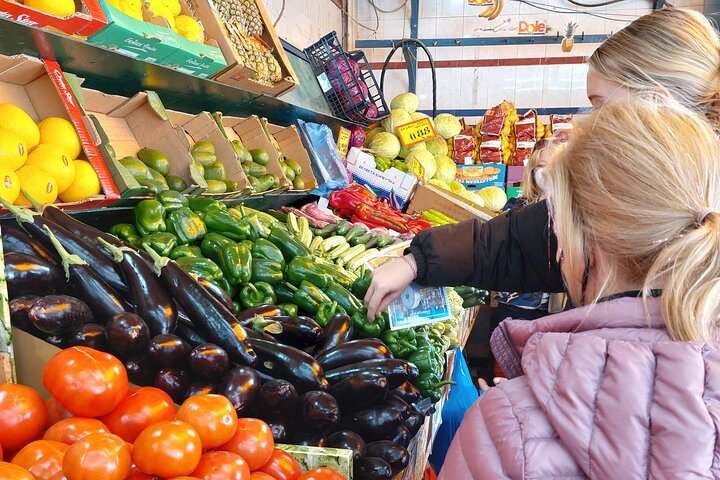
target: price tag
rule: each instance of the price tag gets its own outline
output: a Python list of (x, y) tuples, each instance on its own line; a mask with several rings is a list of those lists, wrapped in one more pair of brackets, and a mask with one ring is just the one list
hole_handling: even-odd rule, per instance
[(346, 158), (349, 148), (349, 142), (351, 135), (351, 131), (343, 127), (341, 127), (338, 136), (337, 145), (340, 152), (343, 158)]
[(437, 136), (429, 118), (424, 118), (419, 120), (395, 127), (403, 147), (407, 147), (421, 143)]

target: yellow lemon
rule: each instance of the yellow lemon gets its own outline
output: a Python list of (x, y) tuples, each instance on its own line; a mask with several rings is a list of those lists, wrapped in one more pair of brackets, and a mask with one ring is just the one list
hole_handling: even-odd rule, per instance
[(55, 16), (62, 17), (70, 16), (76, 12), (74, 0), (25, 0), (24, 3), (27, 6)]
[(196, 20), (189, 16), (184, 15), (175, 16), (175, 32), (191, 41), (202, 43), (204, 42), (204, 34), (201, 26)]
[(179, 0), (166, 0), (165, 4), (166, 8), (171, 14), (172, 15), (176, 17), (180, 15), (181, 13), (182, 8), (180, 3)]
[(13, 170), (14, 171), (24, 165), (26, 161), (28, 152), (25, 143), (20, 136), (13, 132), (4, 129), (0, 129), (0, 168)]
[(20, 193), (20, 182), (16, 173), (11, 169), (4, 167), (0, 167), (0, 197), (13, 205)]
[(29, 154), (26, 164), (39, 167), (51, 174), (55, 179), (57, 183), (58, 193), (63, 192), (73, 182), (75, 175), (75, 166), (73, 162), (73, 158), (60, 146), (52, 144), (40, 144)]
[(93, 167), (89, 162), (82, 160), (75, 160), (75, 178), (72, 184), (59, 195), (60, 199), (64, 202), (76, 202), (101, 193), (101, 188), (99, 179)]
[[(18, 169), (16, 173), (19, 180), (21, 189), (26, 192), (36, 201), (42, 204), (50, 204), (54, 203), (58, 195), (58, 190), (55, 178), (45, 170), (35, 165), (26, 165)], [(30, 205), (30, 203), (21, 191), (15, 201), (15, 205)]]
[(15, 133), (24, 140), (26, 148), (30, 150), (36, 146), (40, 140), (40, 133), (37, 125), (27, 113), (15, 105), (11, 104), (0, 104), (0, 128), (8, 130)]
[(74, 159), (78, 157), (81, 151), (81, 143), (74, 127), (69, 121), (63, 118), (51, 117), (40, 122), (38, 125), (40, 133), (40, 144), (55, 144), (60, 146)]

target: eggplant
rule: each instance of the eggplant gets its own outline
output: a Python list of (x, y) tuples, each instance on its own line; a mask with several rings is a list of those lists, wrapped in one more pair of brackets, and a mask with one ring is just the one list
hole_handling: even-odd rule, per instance
[(325, 447), (352, 450), (353, 454), (353, 462), (356, 463), (362, 461), (366, 454), (366, 445), (363, 439), (357, 434), (351, 431), (343, 430), (334, 433), (323, 439), (320, 445), (321, 447)]
[(266, 421), (273, 435), (274, 443), (285, 443), (288, 439), (288, 428), (286, 422), (278, 419), (271, 419)]
[(42, 339), (46, 342), (60, 349), (64, 349), (67, 347), (67, 343), (63, 337), (59, 335), (47, 335)]
[(275, 380), (275, 378), (267, 374), (256, 369), (255, 369), (260, 379), (262, 384), (264, 384), (270, 381)]
[(388, 379), (388, 388), (392, 390), (403, 384), (407, 380), (409, 368), (407, 361), (399, 359), (375, 359), (352, 364), (333, 370), (326, 372), (326, 377), (330, 383), (334, 384), (358, 373), (366, 371), (372, 371), (380, 373)]
[(110, 350), (105, 335), (105, 330), (102, 326), (95, 324), (85, 324), (71, 334), (67, 341), (70, 346), (86, 346), (101, 351), (107, 352)]
[(230, 311), (233, 312), (233, 303), (232, 299), (221, 287), (214, 283), (202, 277), (198, 278), (198, 282)]
[(161, 334), (152, 338), (147, 349), (147, 355), (150, 361), (158, 368), (181, 367), (185, 364), (191, 351), (190, 345), (178, 336), (170, 334)]
[(363, 410), (347, 416), (343, 417), (338, 426), (339, 428), (354, 431), (359, 435), (367, 442), (376, 441), (386, 439), (393, 435), (397, 428), (402, 425), (402, 417), (396, 411), (380, 406)]
[(217, 391), (217, 385), (201, 381), (192, 384), (185, 393), (185, 399), (196, 395), (213, 394)]
[(6, 253), (4, 257), (5, 267), (5, 277), (7, 282), (8, 294), (11, 299), (21, 296), (41, 293), (46, 294), (60, 293), (66, 290), (66, 277), (60, 268), (40, 258), (20, 253)]
[(410, 434), (409, 430), (405, 425), (401, 425), (397, 430), (393, 436), (389, 438), (389, 440), (398, 444), (408, 449), (412, 437)]
[(319, 433), (315, 432), (305, 431), (296, 431), (291, 437), (291, 444), (293, 445), (308, 446), (317, 447), (321, 445), (322, 441), (322, 437)]
[(392, 354), (385, 344), (377, 339), (374, 338), (370, 339), (355, 340), (340, 345), (317, 356), (317, 361), (323, 369), (327, 371), (336, 369), (351, 364), (367, 360), (392, 358)]
[(404, 426), (406, 427), (409, 432), (410, 438), (412, 438), (417, 434), (424, 423), (425, 419), (423, 415), (417, 412), (412, 412), (404, 422)]
[(373, 457), (380, 458), (386, 461), (391, 466), (394, 476), (405, 468), (406, 468), (409, 462), (409, 454), (406, 448), (392, 441), (383, 440), (367, 444), (367, 457)]
[(298, 391), (303, 392), (315, 390), (326, 390), (329, 384), (322, 370), (313, 357), (302, 351), (289, 346), (251, 338), (250, 343), (255, 351), (258, 360), (256, 367), (258, 371), (265, 373), (275, 378), (282, 378), (293, 384)]
[(417, 387), (416, 387), (408, 381), (404, 383), (397, 388), (391, 391), (390, 393), (400, 398), (410, 405), (414, 404), (420, 401), (422, 397), (420, 392)]
[(204, 343), (195, 347), (190, 353), (188, 359), (189, 367), (191, 371), (200, 377), (215, 381), (223, 377), (229, 371), (229, 358), (226, 352), (220, 347), (214, 344), (208, 343)]
[(278, 343), (277, 339), (271, 335), (266, 333), (257, 331), (252, 329), (253, 321), (251, 320), (246, 320), (241, 322), (241, 323), (249, 339), (262, 340), (272, 343)]
[(218, 389), (218, 393), (228, 398), (239, 415), (242, 415), (252, 407), (260, 387), (260, 379), (257, 373), (252, 367), (242, 366), (233, 369), (226, 375)]
[(298, 405), (299, 399), (296, 388), (289, 382), (285, 380), (273, 379), (263, 384), (259, 390), (257, 402), (266, 413), (275, 414), (294, 411)]
[(161, 389), (171, 397), (175, 403), (180, 404), (185, 400), (185, 393), (191, 385), (191, 377), (189, 373), (182, 369), (174, 369), (170, 368), (161, 370), (156, 374), (153, 383), (154, 387)]
[(145, 355), (128, 359), (123, 362), (128, 375), (128, 379), (133, 383), (140, 386), (148, 386), (153, 385), (155, 377), (155, 371), (151, 363)]
[(39, 330), (47, 334), (65, 337), (87, 323), (91, 323), (93, 319), (92, 313), (87, 304), (76, 298), (64, 295), (49, 295), (36, 300), (28, 313), (28, 318), (32, 324)]
[(277, 322), (281, 328), (279, 333), (267, 332), (277, 339), (281, 343), (301, 349), (305, 349), (313, 346), (317, 344), (322, 336), (322, 328), (312, 319), (307, 317), (301, 316), (290, 317), (286, 316), (263, 317), (268, 321)]
[(408, 382), (414, 385), (417, 381), (419, 379), (420, 373), (419, 369), (418, 368), (415, 364), (411, 363), (408, 364), (409, 368), (409, 371)]
[(388, 395), (383, 404), (384, 406), (392, 409), (398, 412), (402, 417), (404, 422), (408, 417), (413, 411), (412, 407), (403, 400), (396, 396), (392, 395)]
[(198, 327), (200, 335), (224, 349), (228, 354), (231, 360), (244, 365), (254, 365), (257, 356), (247, 341), (247, 334), (230, 310), (229, 310), (188, 273), (183, 270), (177, 263), (161, 256), (148, 247), (148, 252), (155, 262), (155, 269), (175, 300), (191, 320), (194, 326)]
[(330, 321), (323, 331), (323, 336), (313, 352), (313, 356), (317, 357), (321, 354), (338, 346), (349, 341), (353, 337), (354, 329), (351, 318), (347, 315), (335, 315)]
[(18, 297), (9, 302), (9, 308), (11, 323), (12, 326), (19, 328), (30, 333), (39, 332), (30, 321), (28, 317), (29, 312), (33, 305), (41, 297), (34, 295), (23, 295), (25, 296)]
[(384, 460), (376, 457), (367, 457), (358, 464), (354, 466), (353, 477), (354, 480), (391, 480), (393, 475), (391, 466)]
[(176, 326), (174, 334), (186, 341), (192, 347), (196, 347), (202, 344), (208, 343), (207, 340), (195, 331), (190, 321), (180, 309), (178, 312), (178, 322)]
[(378, 372), (372, 371), (362, 371), (354, 375), (348, 377), (331, 386), (328, 391), (336, 398), (342, 409), (343, 413), (349, 413), (373, 406), (384, 401), (389, 391), (387, 378)]
[(236, 314), (237, 320), (241, 322), (245, 321), (250, 320), (257, 316), (279, 316), (283, 315), (282, 310), (276, 305), (272, 305), (268, 304), (244, 310)]
[(3, 227), (2, 232), (2, 247), (5, 254), (13, 252), (20, 253), (40, 258), (53, 265), (59, 266), (60, 262), (55, 252), (47, 248), (43, 244), (29, 236), (28, 234), (16, 228), (12, 227), (7, 228)]
[(106, 337), (111, 348), (122, 356), (132, 355), (142, 351), (146, 348), (150, 341), (151, 337), (150, 331), (146, 323), (138, 316), (129, 312), (124, 312), (111, 319), (105, 326)]
[(304, 427), (312, 428), (314, 431), (323, 430), (338, 422), (340, 415), (340, 408), (335, 398), (326, 392), (322, 391), (311, 391), (304, 394), (301, 400), (301, 420)]

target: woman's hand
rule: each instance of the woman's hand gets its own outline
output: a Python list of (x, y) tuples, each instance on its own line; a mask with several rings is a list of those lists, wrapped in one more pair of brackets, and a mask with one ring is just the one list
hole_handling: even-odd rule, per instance
[(366, 304), (368, 317), (371, 321), (402, 293), (415, 278), (417, 270), (415, 260), (412, 254), (408, 254), (403, 258), (399, 258), (390, 262), (385, 264), (373, 271), (372, 281), (364, 300)]

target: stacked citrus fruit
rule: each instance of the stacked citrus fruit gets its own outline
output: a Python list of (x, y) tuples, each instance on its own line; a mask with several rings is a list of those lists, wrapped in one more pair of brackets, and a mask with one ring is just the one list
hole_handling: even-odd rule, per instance
[(0, 197), (16, 205), (30, 205), (25, 193), (41, 204), (53, 204), (58, 198), (63, 202), (76, 202), (100, 193), (101, 189), (98, 177), (90, 163), (84, 160), (78, 160), (81, 150), (81, 144), (73, 125), (64, 118), (54, 117), (46, 118), (38, 124), (23, 110), (14, 104), (0, 104)]

